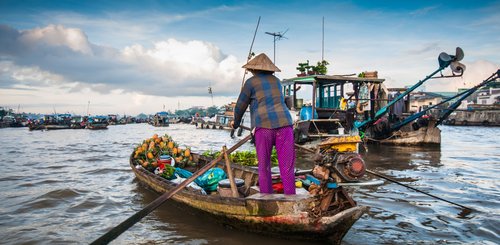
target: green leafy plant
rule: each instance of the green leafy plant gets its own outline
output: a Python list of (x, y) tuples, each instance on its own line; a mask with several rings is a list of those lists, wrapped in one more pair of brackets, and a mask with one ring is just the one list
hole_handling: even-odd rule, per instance
[[(234, 163), (237, 164), (245, 166), (257, 166), (258, 164), (257, 155), (255, 150), (252, 150), (248, 151), (241, 151), (235, 152), (229, 155), (230, 160)], [(206, 151), (201, 155), (214, 158), (218, 156), (222, 153), (219, 151), (213, 151), (209, 150), (211, 151)], [(278, 165), (277, 154), (275, 149), (273, 149), (271, 156), (271, 163), (274, 167)]]
[(299, 75), (305, 75), (307, 70), (308, 70), (309, 64), (309, 60), (307, 60), (307, 62), (302, 63), (298, 63), (298, 67), (296, 69), (302, 73), (298, 74)]
[(325, 75), (327, 72), (327, 67), (325, 66), (329, 65), (329, 62), (325, 60), (320, 61), (322, 62), (317, 62), (317, 65), (314, 70), (315, 70), (316, 73), (319, 74)]

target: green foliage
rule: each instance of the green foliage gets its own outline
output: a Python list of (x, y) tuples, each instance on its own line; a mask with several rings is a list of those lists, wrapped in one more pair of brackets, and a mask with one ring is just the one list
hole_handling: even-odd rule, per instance
[(162, 174), (161, 175), (163, 178), (171, 180), (169, 179), (172, 179), (174, 177), (174, 173), (175, 171), (174, 167), (170, 166), (171, 165), (166, 164)]
[(300, 71), (301, 73), (305, 73), (309, 66), (309, 60), (307, 60), (307, 62), (302, 63), (298, 63), (298, 67), (296, 69)]
[[(230, 160), (234, 163), (237, 164), (245, 166), (257, 166), (258, 162), (256, 152), (255, 150), (252, 150), (248, 151), (241, 151), (235, 152), (229, 155)], [(202, 155), (207, 157), (214, 158), (218, 157), (221, 153), (220, 151), (216, 151), (210, 150), (202, 153)], [(277, 154), (275, 149), (273, 147), (271, 158), (271, 162), (272, 166), (277, 166), (278, 164)]]
[(317, 62), (317, 65), (314, 70), (319, 74), (325, 75), (327, 72), (327, 67), (325, 66), (329, 65), (329, 62), (325, 60), (320, 61), (322, 62)]
[(296, 69), (300, 71), (303, 74), (307, 72), (309, 74), (321, 74), (323, 75), (327, 73), (327, 67), (325, 66), (329, 65), (329, 62), (325, 60), (319, 61), (318, 61), (316, 66), (312, 65), (309, 65), (309, 60), (307, 60), (307, 62), (302, 63), (298, 63), (298, 67)]

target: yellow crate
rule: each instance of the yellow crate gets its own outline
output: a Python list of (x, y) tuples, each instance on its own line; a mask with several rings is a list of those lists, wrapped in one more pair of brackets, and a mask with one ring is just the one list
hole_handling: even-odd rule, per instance
[(361, 141), (361, 140), (360, 136), (356, 135), (357, 136), (337, 136), (331, 137), (320, 143), (319, 146), (322, 150), (331, 150), (339, 152), (354, 152), (357, 150), (357, 146)]

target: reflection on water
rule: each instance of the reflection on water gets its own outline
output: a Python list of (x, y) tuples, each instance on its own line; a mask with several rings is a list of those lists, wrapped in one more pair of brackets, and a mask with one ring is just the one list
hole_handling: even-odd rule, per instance
[[(128, 156), (136, 144), (155, 133), (172, 135), (176, 142), (192, 147), (193, 151), (217, 150), (224, 144), (231, 146), (240, 139), (230, 139), (228, 131), (195, 129), (193, 125), (174, 125), (164, 128), (157, 128), (144, 124), (110, 126), (108, 130), (98, 131), (85, 130), (29, 131), (24, 128), (8, 128), (0, 130), (0, 162), (2, 170), (0, 174), (0, 220), (2, 243), (12, 244), (25, 243), (87, 243), (127, 218), (157, 198), (158, 194), (146, 188), (135, 179), (128, 165)], [(368, 168), (392, 177), (399, 181), (446, 199), (478, 210), (467, 215), (459, 208), (389, 182), (377, 187), (362, 187), (354, 189), (354, 198), (359, 204), (370, 206), (370, 212), (362, 217), (345, 237), (344, 244), (403, 243), (495, 243), (499, 241), (500, 207), (498, 179), (500, 156), (499, 136), (500, 128), (468, 127), (442, 127), (442, 145), (435, 147), (368, 146), (368, 152), (362, 153)], [(169, 201), (118, 238), (114, 244), (172, 243), (193, 244), (246, 244), (250, 243), (267, 244), (311, 244), (262, 236), (224, 227), (199, 211)], [(309, 169), (311, 162), (307, 155), (298, 155), (298, 166)], [(252, 149), (251, 144), (245, 144), (242, 149)]]

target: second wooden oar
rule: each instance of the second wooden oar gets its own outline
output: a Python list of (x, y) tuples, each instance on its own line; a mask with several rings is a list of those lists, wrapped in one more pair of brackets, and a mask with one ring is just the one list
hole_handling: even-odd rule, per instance
[[(170, 191), (163, 194), (144, 208), (127, 219), (103, 235), (90, 244), (107, 244), (113, 240), (144, 217), (150, 213), (158, 207), (163, 203), (185, 187), (208, 170), (214, 166), (215, 166), (217, 162), (221, 161), (224, 156), (225, 155), (221, 154), (217, 158), (213, 160), (202, 168), (197, 171), (190, 177), (181, 183), (175, 188)], [(228, 155), (238, 148), (246, 142), (251, 139), (251, 135), (248, 135), (232, 147), (226, 151)]]

